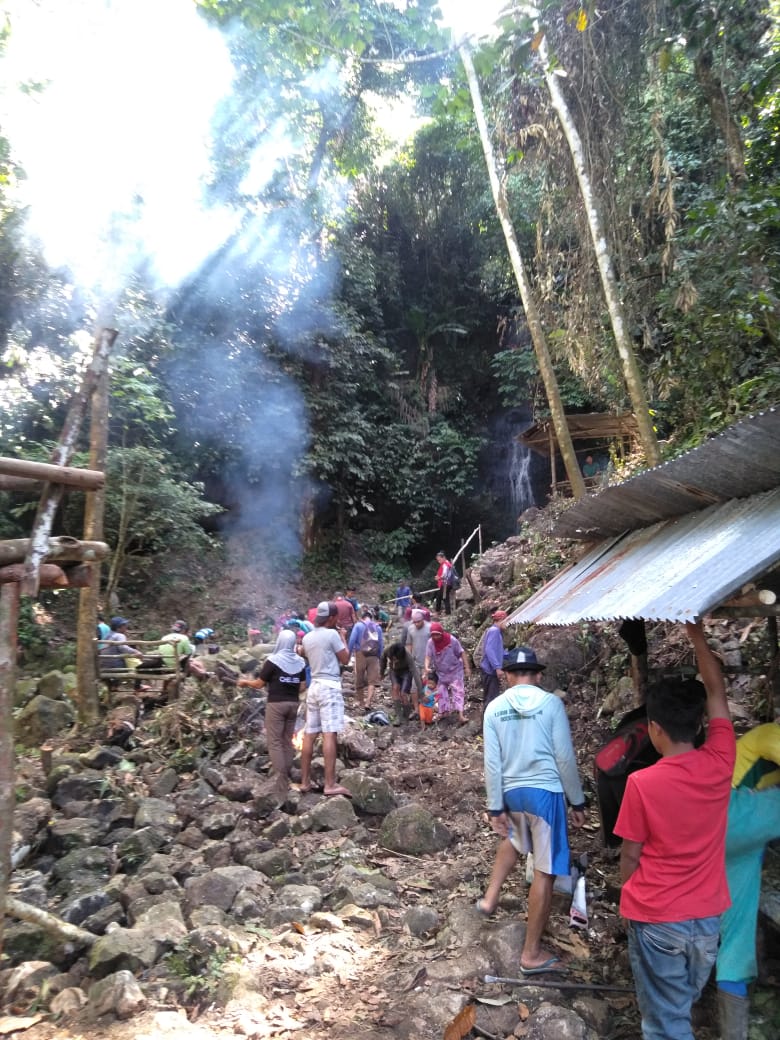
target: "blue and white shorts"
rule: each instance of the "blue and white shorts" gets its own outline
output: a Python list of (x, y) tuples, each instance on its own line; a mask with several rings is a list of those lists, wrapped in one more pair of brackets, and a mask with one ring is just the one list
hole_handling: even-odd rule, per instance
[(515, 849), (522, 854), (533, 853), (534, 868), (544, 873), (554, 875), (568, 875), (570, 871), (570, 853), (567, 834), (566, 800), (563, 794), (535, 788), (514, 788), (504, 793), (504, 801), (511, 820), (511, 825), (508, 837)]

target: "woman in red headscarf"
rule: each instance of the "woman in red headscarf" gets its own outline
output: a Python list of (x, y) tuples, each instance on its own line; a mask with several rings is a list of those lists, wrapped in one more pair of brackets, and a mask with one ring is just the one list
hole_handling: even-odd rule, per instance
[(431, 635), (426, 650), (423, 677), (424, 681), (429, 671), (434, 671), (438, 676), (438, 699), (439, 715), (443, 717), (454, 711), (458, 713), (459, 722), (467, 722), (464, 712), (465, 700), (465, 677), (471, 675), (469, 662), (458, 639), (450, 633), (445, 631), (439, 622), (431, 622)]

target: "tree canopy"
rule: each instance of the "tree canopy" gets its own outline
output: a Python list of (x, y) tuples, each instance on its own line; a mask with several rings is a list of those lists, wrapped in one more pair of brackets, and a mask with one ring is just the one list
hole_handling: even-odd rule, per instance
[[(234, 69), (233, 87), (213, 115), (211, 163), (203, 172), (203, 205), (234, 214), (229, 238), (175, 288), (160, 293), (150, 257), (140, 257), (112, 305), (111, 323), (120, 331), (112, 378), (109, 472), (117, 475), (114, 541), (151, 558), (160, 544), (149, 537), (150, 506), (120, 534), (121, 492), (132, 466), (165, 475), (156, 509), (190, 529), (258, 530), (270, 551), (294, 555), (328, 545), (338, 557), (356, 535), (387, 574), (458, 540), (478, 521), (492, 538), (508, 534), (512, 522), (486, 480), (494, 418), (508, 407), (525, 403), (537, 418), (548, 414), (529, 331), (497, 218), (463, 68), (433, 0), (305, 0), (200, 0), (198, 14), (224, 38)], [(680, 0), (661, 6), (610, 0), (599, 4), (507, 4), (495, 32), (470, 44), (513, 224), (534, 293), (565, 407), (619, 412), (632, 407), (604, 294), (581, 187), (548, 87), (552, 76), (574, 124), (597, 201), (627, 335), (664, 453), (669, 454), (780, 398), (778, 335), (778, 41), (778, 7), (749, 0)], [(5, 137), (0, 143), (0, 454), (45, 457), (105, 303), (28, 236), (23, 196), (24, 158)], [(417, 114), (406, 139), (391, 140), (388, 114), (411, 101)], [(24, 503), (14, 498), (3, 520), (6, 537), (24, 529)]]

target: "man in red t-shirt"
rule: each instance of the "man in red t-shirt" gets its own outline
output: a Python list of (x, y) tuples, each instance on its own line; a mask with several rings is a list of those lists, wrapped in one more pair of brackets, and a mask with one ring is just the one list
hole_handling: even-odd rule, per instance
[(357, 617), (353, 606), (349, 599), (345, 598), (342, 593), (337, 592), (334, 597), (334, 601), (337, 612), (337, 627), (345, 629), (347, 634), (346, 638), (349, 639), (353, 626), (357, 623)]
[[(725, 833), (736, 745), (720, 665), (708, 644), (701, 625), (685, 625), (694, 648), (703, 685), (695, 680), (667, 680), (647, 689), (647, 710), (650, 739), (662, 758), (656, 764), (630, 775), (614, 832), (622, 837), (620, 913), (628, 920), (629, 955), (636, 986), (644, 1040), (692, 1040), (691, 1008), (707, 981), (718, 952), (719, 916), (730, 904), (725, 872)], [(709, 724), (705, 743), (698, 749), (693, 745), (702, 723), (705, 696)]]

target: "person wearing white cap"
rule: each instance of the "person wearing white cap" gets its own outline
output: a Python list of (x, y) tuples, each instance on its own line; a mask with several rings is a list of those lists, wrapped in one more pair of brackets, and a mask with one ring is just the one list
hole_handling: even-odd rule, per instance
[(323, 791), (326, 796), (343, 795), (351, 798), (351, 793), (336, 781), (337, 734), (344, 728), (344, 707), (341, 678), (341, 666), (348, 663), (350, 654), (345, 641), (345, 629), (337, 629), (338, 609), (335, 603), (324, 601), (318, 604), (314, 616), (314, 629), (304, 635), (302, 642), (303, 652), (310, 665), (311, 675), (307, 696), (306, 717), (301, 755), (301, 792), (312, 791), (311, 774), (311, 763), (314, 745), (318, 735), (322, 736), (325, 777)]

